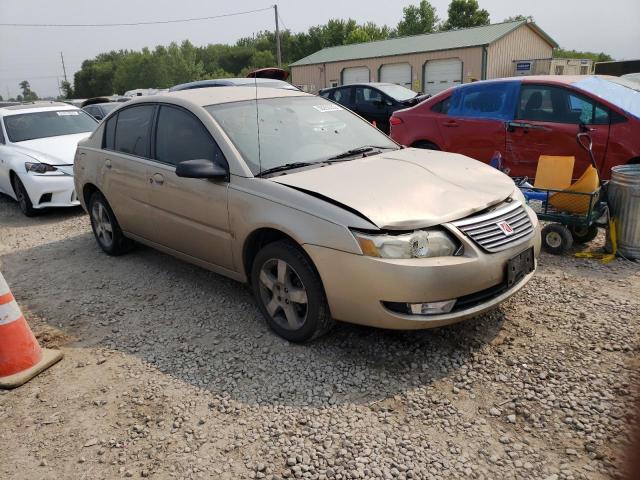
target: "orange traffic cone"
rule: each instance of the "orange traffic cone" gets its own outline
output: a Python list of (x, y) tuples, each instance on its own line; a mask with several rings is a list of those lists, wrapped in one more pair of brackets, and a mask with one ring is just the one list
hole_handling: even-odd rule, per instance
[(8, 389), (18, 387), (59, 361), (63, 357), (62, 352), (41, 348), (27, 323), (2, 274), (0, 272), (0, 388)]

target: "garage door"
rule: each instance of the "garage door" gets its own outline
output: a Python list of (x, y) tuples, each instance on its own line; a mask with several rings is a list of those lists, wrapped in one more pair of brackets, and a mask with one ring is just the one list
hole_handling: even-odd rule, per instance
[(425, 85), (424, 92), (433, 95), (455, 85), (460, 84), (462, 76), (462, 62), (458, 59), (448, 59), (444, 60), (433, 60), (426, 63), (424, 69), (424, 83)]
[(345, 68), (342, 73), (342, 84), (344, 85), (356, 83), (362, 83), (370, 81), (370, 73), (368, 67), (352, 67), (348, 68)]
[(396, 84), (411, 88), (411, 66), (407, 63), (402, 63), (398, 64), (391, 64), (383, 65), (380, 70), (380, 81), (383, 82)]

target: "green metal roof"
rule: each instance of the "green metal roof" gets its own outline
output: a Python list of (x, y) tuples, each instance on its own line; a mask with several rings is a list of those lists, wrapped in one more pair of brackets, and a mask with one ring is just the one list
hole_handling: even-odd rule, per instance
[[(527, 22), (523, 21), (506, 22), (477, 27), (427, 34), (396, 38), (386, 40), (346, 45), (331, 47), (320, 50), (291, 64), (291, 66), (296, 66), (326, 63), (340, 61), (435, 51), (487, 45), (494, 42)], [(534, 23), (529, 22), (528, 26), (538, 33), (554, 48), (558, 46), (556, 42)]]

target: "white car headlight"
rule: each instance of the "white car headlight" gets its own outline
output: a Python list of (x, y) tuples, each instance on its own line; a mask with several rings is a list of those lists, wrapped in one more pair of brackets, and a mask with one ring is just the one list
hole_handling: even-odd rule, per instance
[(31, 172), (39, 174), (44, 174), (52, 172), (56, 172), (58, 169), (51, 165), (43, 163), (37, 162), (25, 162), (25, 168), (27, 172)]
[(374, 257), (394, 259), (427, 258), (431, 257), (452, 256), (458, 248), (455, 242), (445, 231), (435, 230), (419, 230), (409, 233), (396, 235), (388, 234), (368, 234), (352, 231), (364, 255)]

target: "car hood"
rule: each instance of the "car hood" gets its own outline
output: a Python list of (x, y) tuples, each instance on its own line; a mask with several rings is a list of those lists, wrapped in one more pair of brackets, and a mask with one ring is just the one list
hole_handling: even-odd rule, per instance
[(73, 165), (75, 154), (78, 142), (88, 137), (92, 133), (90, 132), (51, 137), (24, 141), (12, 144), (17, 151), (29, 156), (42, 163), (46, 163), (52, 165)]
[(505, 199), (513, 193), (515, 186), (510, 178), (497, 170), (471, 158), (457, 154), (409, 148), (308, 170), (303, 170), (270, 178), (275, 182), (292, 187), (359, 213), (381, 229), (400, 230), (416, 228), (424, 228), (459, 219), (484, 209)]

